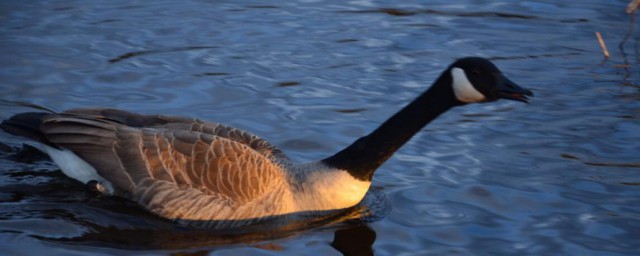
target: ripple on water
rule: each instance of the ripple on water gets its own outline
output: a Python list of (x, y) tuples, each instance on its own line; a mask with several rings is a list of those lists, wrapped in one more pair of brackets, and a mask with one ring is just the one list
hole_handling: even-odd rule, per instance
[(0, 220), (0, 226), (2, 226), (4, 232), (16, 232), (44, 238), (70, 238), (82, 236), (87, 233), (91, 229), (80, 225), (72, 224), (64, 220), (56, 219), (46, 219), (31, 218), (27, 219)]
[(394, 209), (390, 217), (394, 221), (409, 227), (417, 227), (436, 226), (457, 223), (464, 223), (477, 221), (485, 218), (487, 214), (473, 206), (461, 203), (450, 201), (441, 201), (437, 198), (431, 198), (429, 194), (424, 194), (425, 190), (416, 188), (399, 191), (393, 194), (391, 198), (394, 205)]

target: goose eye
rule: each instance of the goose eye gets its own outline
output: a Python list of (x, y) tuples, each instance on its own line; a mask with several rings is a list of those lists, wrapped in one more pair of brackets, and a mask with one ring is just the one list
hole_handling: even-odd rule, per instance
[(471, 74), (476, 76), (480, 75), (480, 71), (478, 70), (474, 70), (476, 69), (472, 70), (471, 69)]

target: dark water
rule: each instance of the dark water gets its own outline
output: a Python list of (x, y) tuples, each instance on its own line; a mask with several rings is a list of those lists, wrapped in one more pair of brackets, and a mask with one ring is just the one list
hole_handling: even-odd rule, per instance
[[(513, 80), (537, 94), (531, 105), (509, 102), (466, 106), (447, 113), (420, 133), (376, 173), (373, 184), (393, 208), (384, 219), (368, 224), (335, 224), (300, 232), (254, 234), (248, 237), (194, 232), (178, 229), (119, 198), (98, 197), (64, 176), (47, 159), (39, 161), (33, 150), (22, 150), (22, 140), (0, 132), (0, 254), (14, 255), (125, 254), (166, 254), (180, 252), (219, 255), (340, 255), (339, 251), (393, 255), (488, 255), (511, 254), (544, 255), (638, 255), (640, 251), (640, 84), (639, 23), (623, 12), (628, 1), (339, 1), (303, 0), (295, 1), (2, 1), (0, 10), (0, 120), (26, 110), (5, 101), (28, 101), (58, 110), (89, 106), (111, 106), (144, 113), (180, 114), (228, 124), (262, 135), (298, 161), (324, 158), (368, 132), (426, 88), (453, 59), (470, 55), (489, 57)], [(612, 57), (605, 60), (594, 34), (601, 31)]]

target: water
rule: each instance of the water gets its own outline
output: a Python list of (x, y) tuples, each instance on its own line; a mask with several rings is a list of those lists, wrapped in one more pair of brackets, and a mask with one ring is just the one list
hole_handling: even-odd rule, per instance
[[(16, 255), (27, 254), (166, 254), (180, 252), (219, 255), (335, 255), (341, 252), (374, 253), (378, 255), (488, 255), (511, 254), (548, 255), (638, 255), (640, 246), (640, 66), (638, 22), (632, 23), (624, 10), (628, 1), (341, 1), (303, 0), (293, 1), (127, 1), (91, 2), (79, 1), (17, 1), (0, 3), (0, 120), (26, 110), (5, 101), (27, 101), (58, 110), (89, 106), (111, 106), (139, 112), (184, 115), (225, 123), (261, 135), (299, 161), (325, 158), (374, 128), (427, 87), (454, 58), (473, 55), (491, 58), (511, 79), (537, 94), (531, 105), (509, 102), (467, 106), (450, 111), (418, 134), (375, 174), (373, 185), (392, 207), (390, 214), (378, 221), (365, 224), (335, 224), (299, 232), (241, 237), (180, 230), (124, 200), (90, 194), (79, 184), (63, 176), (49, 160), (38, 161), (31, 150), (21, 151), (22, 140), (0, 132), (0, 254)], [(612, 56), (605, 60), (593, 33), (601, 32)]]

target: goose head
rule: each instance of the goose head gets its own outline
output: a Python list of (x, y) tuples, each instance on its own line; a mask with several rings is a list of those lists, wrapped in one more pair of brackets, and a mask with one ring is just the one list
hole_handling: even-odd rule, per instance
[(519, 86), (504, 76), (500, 70), (490, 61), (486, 59), (478, 57), (469, 57), (460, 59), (455, 62), (447, 69), (451, 76), (451, 83), (456, 99), (463, 104), (469, 103), (486, 102), (490, 102), (502, 99), (514, 100), (528, 103), (528, 96), (533, 96), (532, 92)]

